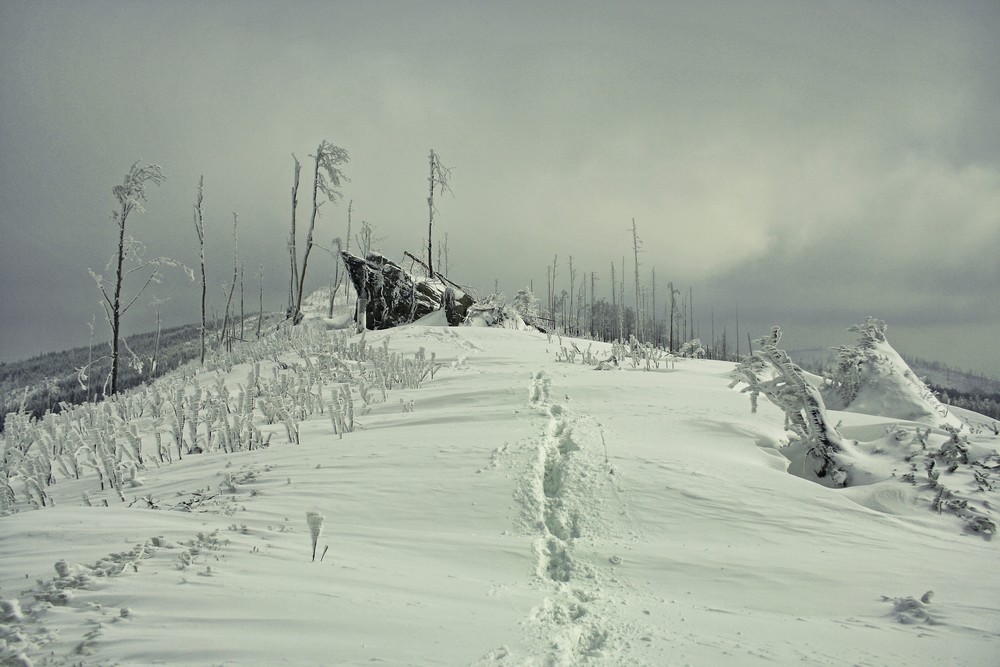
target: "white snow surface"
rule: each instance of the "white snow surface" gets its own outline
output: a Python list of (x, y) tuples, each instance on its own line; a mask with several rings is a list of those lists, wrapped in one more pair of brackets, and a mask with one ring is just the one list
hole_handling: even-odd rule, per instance
[[(422, 347), (444, 365), (417, 390), (391, 390), (387, 400), (357, 414), (358, 429), (338, 439), (324, 416), (301, 423), (301, 444), (291, 444), (277, 425), (269, 447), (247, 453), (207, 453), (156, 466), (150, 453), (133, 497), (149, 494), (162, 509), (138, 509), (97, 490), (95, 477), (60, 481), (49, 489), (56, 506), (0, 517), (0, 629), (10, 664), (61, 665), (790, 665), (996, 665), (1000, 651), (1000, 572), (996, 542), (966, 532), (955, 516), (930, 512), (918, 487), (892, 479), (897, 463), (877, 447), (861, 447), (872, 471), (884, 467), (885, 482), (844, 490), (831, 489), (788, 473), (782, 412), (762, 399), (758, 414), (751, 414), (746, 396), (727, 386), (732, 363), (683, 359), (671, 369), (597, 371), (588, 366), (554, 361), (560, 345), (543, 334), (490, 328), (413, 325), (366, 335), (369, 342), (410, 356)], [(898, 419), (834, 411), (848, 437), (877, 441)], [(190, 513), (171, 509), (200, 491), (219, 494)], [(322, 523), (315, 563), (307, 513), (319, 513)], [(1000, 447), (1000, 439), (988, 433), (973, 438), (976, 451)], [(247, 376), (247, 366), (235, 366), (226, 380), (233, 386)], [(85, 490), (95, 507), (80, 506)], [(205, 372), (202, 387), (216, 381)]]

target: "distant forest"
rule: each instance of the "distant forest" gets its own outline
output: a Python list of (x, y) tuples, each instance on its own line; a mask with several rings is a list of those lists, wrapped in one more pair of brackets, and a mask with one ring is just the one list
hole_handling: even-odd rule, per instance
[[(23, 406), (25, 411), (40, 419), (46, 412), (60, 412), (60, 403), (76, 405), (103, 397), (104, 382), (111, 370), (107, 341), (94, 342), (93, 347), (81, 347), (65, 351), (48, 353), (26, 360), (0, 364), (0, 431), (2, 431), (8, 413), (17, 411)], [(200, 353), (200, 325), (189, 324), (154, 332), (132, 335), (127, 338), (129, 353), (125, 352), (127, 360), (122, 366), (118, 390), (125, 390), (157, 378), (187, 362), (198, 358)], [(255, 332), (257, 317), (246, 318), (244, 331)], [(79, 372), (80, 368), (86, 368), (86, 389), (80, 383)], [(221, 322), (209, 322), (207, 328), (210, 332), (219, 330)], [(274, 315), (276, 322), (281, 316)]]
[(980, 393), (966, 392), (930, 384), (928, 386), (943, 403), (973, 411), (994, 419), (1000, 420), (1000, 393)]
[(937, 361), (930, 361), (915, 357), (905, 357), (905, 361), (909, 364), (911, 368), (943, 403), (976, 412), (994, 419), (1000, 420), (1000, 381), (973, 372), (957, 370)]

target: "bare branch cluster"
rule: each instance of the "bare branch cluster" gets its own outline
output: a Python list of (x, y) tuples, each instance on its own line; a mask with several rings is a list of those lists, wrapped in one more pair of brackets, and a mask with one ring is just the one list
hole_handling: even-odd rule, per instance
[(351, 181), (344, 174), (341, 167), (349, 161), (349, 156), (346, 149), (336, 146), (324, 140), (320, 144), (314, 157), (317, 165), (317, 177), (316, 181), (317, 187), (329, 200), (335, 202), (342, 198), (342, 194), (340, 190), (342, 183)]
[(146, 184), (161, 185), (165, 180), (160, 165), (150, 164), (140, 167), (138, 162), (134, 162), (125, 176), (122, 185), (115, 186), (112, 191), (119, 203), (120, 209), (112, 212), (112, 218), (120, 228), (124, 228), (125, 222), (128, 216), (132, 211), (143, 212), (142, 202), (147, 201)]

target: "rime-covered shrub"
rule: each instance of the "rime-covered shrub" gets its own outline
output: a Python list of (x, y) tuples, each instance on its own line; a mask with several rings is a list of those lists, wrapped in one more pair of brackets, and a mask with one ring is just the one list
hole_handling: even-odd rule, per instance
[[(289, 442), (298, 443), (300, 421), (325, 414), (338, 437), (356, 430), (355, 393), (366, 404), (386, 399), (391, 388), (418, 389), (442, 365), (422, 348), (410, 357), (389, 350), (387, 341), (380, 346), (368, 346), (363, 335), (353, 338), (342, 332), (300, 326), (283, 330), (270, 337), (211, 354), (204, 367), (215, 373), (214, 381), (189, 369), (147, 386), (117, 394), (104, 401), (72, 407), (38, 420), (23, 410), (7, 415), (7, 429), (0, 436), (0, 515), (24, 508), (52, 505), (47, 489), (59, 475), (68, 478), (96, 477), (95, 485), (124, 502), (129, 491), (142, 484), (140, 473), (152, 459), (156, 465), (168, 464), (194, 454), (217, 451), (244, 452), (268, 446), (274, 430), (262, 425), (283, 425)], [(234, 389), (228, 376), (238, 364), (245, 364), (245, 380)]]
[(814, 463), (813, 471), (817, 477), (827, 479), (837, 486), (845, 486), (850, 482), (847, 467), (840, 459), (848, 443), (828, 420), (823, 399), (818, 389), (808, 382), (800, 368), (792, 362), (785, 351), (776, 348), (781, 336), (780, 327), (773, 327), (771, 335), (757, 340), (759, 347), (733, 370), (731, 388), (744, 381), (748, 385), (743, 391), (750, 394), (752, 411), (756, 411), (758, 396), (762, 393), (785, 413), (785, 427), (795, 433), (808, 447), (806, 454)]
[(513, 309), (526, 325), (541, 329), (539, 319), (538, 306), (538, 302), (530, 290), (526, 288), (522, 288), (516, 294), (511, 304)]
[(679, 350), (679, 355), (683, 357), (692, 358), (704, 358), (706, 354), (706, 351), (700, 339), (696, 338), (684, 343)]
[(526, 323), (519, 314), (516, 308), (506, 302), (505, 294), (499, 293), (489, 296), (469, 306), (464, 324), (474, 326), (505, 327), (509, 328), (522, 329)]

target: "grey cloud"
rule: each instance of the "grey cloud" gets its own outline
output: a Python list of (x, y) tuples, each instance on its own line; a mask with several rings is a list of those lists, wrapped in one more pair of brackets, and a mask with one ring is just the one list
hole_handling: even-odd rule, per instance
[[(205, 174), (209, 254), (216, 288), (229, 272), (231, 211), (240, 211), (241, 249), (249, 274), (264, 263), (269, 307), (282, 306), (292, 152), (304, 161), (321, 138), (350, 150), (345, 200), (354, 199), (355, 219), (375, 223), (389, 255), (423, 245), (427, 151), (433, 146), (454, 170), (454, 197), (441, 201), (439, 239), (447, 231), (455, 277), (488, 291), (497, 277), (508, 292), (533, 281), (540, 293), (552, 254), (573, 255), (581, 272), (596, 271), (607, 293), (610, 262), (631, 253), (628, 225), (635, 216), (645, 245), (641, 261), (661, 279), (692, 285), (722, 313), (737, 299), (766, 313), (820, 322), (872, 308), (914, 323), (930, 311), (960, 326), (999, 326), (984, 300), (1000, 286), (996, 265), (1000, 138), (997, 126), (1000, 13), (993, 3), (645, 3), (294, 3), (277, 8), (265, 3), (5, 3), (0, 30), (0, 146), (5, 164), (0, 176), (3, 282), (19, 286), (2, 299), (34, 322), (88, 321), (97, 301), (85, 269), (106, 262), (110, 190), (134, 159), (162, 163), (168, 178), (132, 231), (156, 253), (195, 262), (190, 215), (197, 176)], [(182, 322), (195, 317), (191, 288), (178, 279), (158, 288), (171, 298), (168, 316)], [(0, 358), (37, 351), (52, 343), (6, 324)], [(325, 240), (346, 233), (346, 205), (325, 207), (318, 234)], [(49, 327), (66, 331), (58, 347), (81, 342), (71, 326)]]

